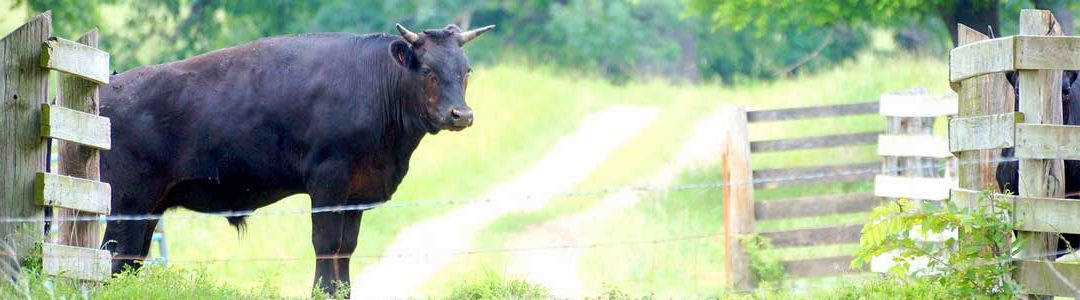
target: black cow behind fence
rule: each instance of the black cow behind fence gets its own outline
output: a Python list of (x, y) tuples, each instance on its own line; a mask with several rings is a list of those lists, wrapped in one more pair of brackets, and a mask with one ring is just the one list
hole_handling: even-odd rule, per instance
[[(167, 64), (145, 67), (115, 75), (101, 93), (103, 114), (113, 119), (113, 149), (102, 156), (102, 177), (112, 184), (112, 213), (119, 215), (162, 214), (169, 208), (182, 207), (201, 212), (246, 211), (263, 207), (295, 193), (309, 193), (313, 209), (339, 206), (370, 207), (389, 200), (407, 172), (410, 157), (424, 136), (444, 130), (461, 130), (473, 124), (472, 112), (463, 99), (470, 68), (461, 46), (495, 26), (462, 32), (455, 25), (416, 34), (399, 25), (400, 35), (310, 34), (268, 38)], [(337, 292), (333, 281), (349, 282), (349, 259), (357, 244), (362, 209), (312, 213), (312, 242), (317, 256), (315, 281), (324, 291)], [(118, 256), (113, 266), (114, 273), (146, 256), (156, 220), (116, 220), (108, 223), (103, 246)], [(240, 228), (245, 220), (241, 216), (228, 218), (230, 223)]]
[[(1062, 78), (1062, 101), (1063, 125), (1080, 125), (1080, 82), (1077, 77), (1080, 71), (1064, 71)], [(1015, 159), (1013, 148), (1004, 148), (1002, 154), (1003, 162), (999, 163), (996, 172), (999, 191), (1003, 193), (1008, 192), (1019, 194), (1018, 170), (1019, 164)], [(1072, 160), (1064, 160), (1065, 194), (1066, 198), (1080, 199), (1080, 161)], [(1058, 243), (1058, 257), (1063, 255), (1080, 245), (1080, 235), (1070, 234), (1062, 234), (1067, 243)], [(1009, 72), (1005, 75), (1014, 88), (1015, 102), (1015, 107), (1019, 107), (1019, 86), (1016, 72)]]

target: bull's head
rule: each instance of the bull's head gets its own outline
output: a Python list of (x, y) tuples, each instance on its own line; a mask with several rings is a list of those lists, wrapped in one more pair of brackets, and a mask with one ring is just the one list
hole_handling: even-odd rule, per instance
[(419, 34), (412, 32), (398, 24), (397, 28), (403, 39), (392, 43), (390, 47), (390, 53), (397, 62), (412, 72), (422, 82), (418, 86), (424, 101), (424, 111), (432, 124), (439, 129), (446, 129), (456, 131), (463, 129), (473, 124), (473, 114), (471, 108), (465, 102), (464, 95), (471, 69), (467, 59), (462, 50), (463, 45), (496, 26), (492, 25), (464, 32), (455, 25), (448, 25), (442, 29), (428, 29)]

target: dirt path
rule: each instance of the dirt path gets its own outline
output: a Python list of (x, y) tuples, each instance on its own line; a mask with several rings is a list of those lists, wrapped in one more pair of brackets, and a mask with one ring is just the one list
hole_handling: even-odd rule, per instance
[[(597, 206), (583, 212), (566, 216), (532, 227), (510, 241), (506, 247), (513, 248), (528, 248), (555, 245), (582, 245), (592, 243), (588, 237), (602, 236), (590, 231), (589, 228), (607, 221), (627, 209), (631, 208), (644, 196), (643, 192), (625, 191), (606, 196)], [(508, 271), (512, 274), (523, 277), (530, 282), (545, 286), (555, 297), (575, 299), (597, 294), (583, 286), (578, 276), (580, 259), (587, 249), (576, 248), (519, 252), (513, 253)], [(681, 170), (692, 165), (699, 165), (711, 163), (717, 159), (721, 144), (720, 137), (715, 136), (721, 121), (719, 112), (696, 125), (693, 133), (683, 144), (672, 163), (640, 184), (651, 186), (669, 186)]]
[(446, 253), (456, 253), (470, 250), (476, 234), (500, 216), (511, 212), (528, 211), (543, 207), (554, 195), (569, 192), (576, 183), (584, 179), (615, 149), (640, 132), (660, 112), (654, 108), (631, 107), (619, 106), (588, 116), (576, 131), (560, 140), (543, 158), (527, 171), (513, 179), (494, 188), (486, 197), (495, 201), (469, 204), (443, 215), (412, 226), (403, 230), (383, 254), (388, 257), (353, 276), (353, 298), (359, 299), (386, 298), (402, 298), (418, 295), (416, 289), (455, 257)]

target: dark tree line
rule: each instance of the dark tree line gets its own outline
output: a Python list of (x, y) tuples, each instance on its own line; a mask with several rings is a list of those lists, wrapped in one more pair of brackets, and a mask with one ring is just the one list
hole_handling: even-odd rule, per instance
[(20, 0), (15, 3), (30, 13), (53, 10), (59, 35), (70, 37), (94, 27), (101, 28), (103, 46), (113, 54), (113, 66), (119, 70), (174, 60), (272, 35), (318, 31), (393, 32), (393, 23), (402, 23), (411, 28), (436, 28), (452, 22), (464, 28), (493, 24), (500, 26), (483, 40), (469, 46), (470, 56), (482, 62), (542, 64), (602, 75), (615, 81), (656, 77), (688, 82), (717, 78), (729, 83), (741, 79), (767, 79), (820, 69), (852, 57), (868, 45), (871, 28), (886, 28), (895, 32), (902, 47), (914, 49), (936, 49), (940, 55), (956, 26), (941, 25), (959, 21), (982, 31), (1015, 23), (1015, 14), (1003, 14), (1031, 5), (1053, 9), (1068, 30), (1072, 30), (1071, 8), (1079, 5), (1063, 0), (825, 0), (821, 1), (715, 0), (481, 0), (477, 1), (359, 0)]

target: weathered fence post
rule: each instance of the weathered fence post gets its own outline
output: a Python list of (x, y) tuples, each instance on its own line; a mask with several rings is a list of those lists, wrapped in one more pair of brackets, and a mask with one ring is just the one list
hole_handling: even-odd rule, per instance
[[(958, 117), (962, 118), (975, 117), (1013, 112), (1012, 89), (1004, 75), (1000, 73), (994, 73), (964, 80), (959, 83), (963, 87), (958, 91), (959, 97)], [(996, 185), (995, 173), (996, 169), (996, 162), (1000, 160), (1000, 150), (975, 150), (959, 152), (958, 156), (960, 167), (958, 171), (959, 187), (964, 189), (980, 191)], [(958, 27), (958, 34), (959, 46), (989, 39), (989, 37), (960, 23)], [(969, 132), (957, 133), (955, 138), (951, 129), (950, 138), (951, 149), (953, 144), (964, 144), (959, 142), (960, 138), (972, 134)]]
[(721, 162), (722, 174), (724, 180), (723, 193), (726, 253), (727, 259), (725, 271), (731, 287), (737, 291), (743, 291), (755, 288), (757, 283), (756, 275), (750, 268), (748, 255), (742, 244), (741, 237), (754, 232), (754, 205), (752, 193), (754, 188), (750, 160), (750, 145), (748, 137), (746, 110), (744, 106), (733, 106), (723, 118), (726, 123), (723, 127), (725, 131), (723, 135), (724, 145)]
[[(110, 149), (110, 120), (97, 115), (97, 86), (108, 82), (109, 54), (96, 48), (97, 33), (93, 30), (81, 39), (82, 44), (51, 36), (51, 14), (47, 12), (36, 17), (0, 42), (0, 63), (3, 67), (0, 84), (3, 97), (0, 101), (0, 141), (0, 217), (14, 219), (0, 223), (0, 234), (11, 249), (3, 256), (13, 258), (4, 261), (8, 270), (17, 269), (21, 261), (29, 257), (40, 257), (42, 273), (86, 280), (103, 280), (109, 277), (112, 259), (107, 251), (98, 249), (100, 232), (96, 219), (89, 222), (73, 222), (79, 211), (85, 216), (92, 214), (107, 214), (110, 209), (110, 186), (99, 181), (97, 149)], [(53, 206), (58, 213), (62, 233), (57, 244), (46, 241), (42, 206)], [(48, 139), (64, 140), (61, 156), (61, 174), (46, 172), (47, 156), (45, 144)], [(59, 100), (65, 106), (46, 104), (49, 69), (60, 71)]]
[(44, 225), (43, 208), (34, 204), (35, 190), (35, 178), (46, 162), (45, 145), (40, 135), (39, 124), (41, 105), (47, 97), (48, 70), (40, 67), (41, 44), (51, 35), (51, 14), (47, 12), (34, 18), (5, 37), (0, 43), (0, 96), (0, 183), (0, 218), (10, 218), (32, 220), (27, 222), (0, 222), (0, 242), (5, 264), (11, 267), (34, 254), (32, 250), (44, 240)]
[[(77, 177), (96, 181), (100, 179), (99, 161), (100, 159), (99, 150), (76, 143), (58, 141), (60, 156), (58, 173), (61, 175)], [(72, 75), (60, 73), (58, 77), (59, 89), (58, 104), (71, 109), (95, 115), (99, 114), (98, 84)], [(102, 242), (98, 239), (101, 234), (100, 223), (96, 220), (90, 221), (58, 221), (59, 232), (57, 243), (64, 245), (92, 248), (98, 248)], [(53, 215), (59, 220), (92, 216), (94, 214), (71, 209), (59, 207), (53, 210)], [(98, 48), (98, 31), (94, 29), (82, 36), (77, 42), (91, 47)]]
[[(1062, 72), (1058, 70), (1018, 70), (1019, 75), (1020, 103), (1018, 109), (1024, 116), (1023, 123), (1061, 125), (1062, 121), (1062, 101), (1061, 96)], [(1019, 197), (1039, 197), (1064, 198), (1064, 168), (1063, 161), (1059, 159), (1020, 159), (1019, 164)], [(1036, 35), (1059, 36), (1063, 33), (1054, 17), (1048, 10), (1022, 10), (1020, 18), (1019, 35)], [(1019, 231), (1019, 240), (1026, 240), (1026, 244), (1022, 246), (1020, 256), (1027, 258), (1043, 257), (1048, 260), (1056, 259), (1057, 241), (1057, 234), (1053, 233)], [(1017, 152), (1023, 152), (1025, 147), (1017, 147)], [(1023, 157), (1022, 153), (1018, 153), (1017, 157)]]

